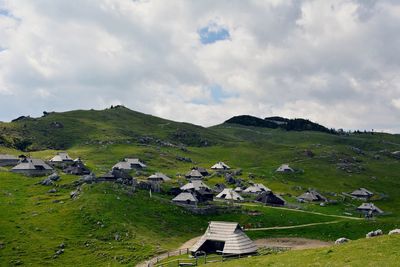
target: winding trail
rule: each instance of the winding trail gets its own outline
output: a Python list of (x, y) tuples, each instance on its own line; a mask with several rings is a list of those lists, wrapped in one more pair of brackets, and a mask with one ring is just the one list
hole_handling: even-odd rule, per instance
[(341, 215), (326, 214), (318, 212), (310, 211), (295, 209), (288, 208), (282, 207), (275, 207), (262, 205), (256, 204), (240, 203), (239, 205), (243, 206), (252, 207), (261, 207), (269, 209), (274, 209), (285, 210), (289, 211), (306, 213), (311, 214), (324, 216), (329, 217), (345, 219), (354, 220), (363, 220), (363, 218), (353, 217)]
[(300, 228), (319, 225), (335, 224), (341, 222), (345, 221), (343, 220), (337, 220), (335, 221), (321, 222), (305, 224), (300, 225), (284, 226), (267, 227), (263, 228), (253, 228), (245, 229), (245, 231), (257, 231), (272, 230), (287, 229)]

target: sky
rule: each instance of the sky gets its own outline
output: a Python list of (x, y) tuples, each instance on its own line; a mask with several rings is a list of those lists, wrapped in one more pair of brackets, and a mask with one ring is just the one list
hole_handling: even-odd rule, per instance
[(0, 121), (8, 121), (22, 115), (39, 116), (45, 111), (64, 111), (76, 109), (103, 109), (112, 105), (122, 104), (131, 109), (177, 121), (184, 121), (206, 126), (218, 124), (236, 115), (248, 114), (260, 117), (275, 116), (310, 119), (331, 128), (362, 129), (400, 133), (400, 0), (327, 0), (321, 1), (243, 0), (167, 0), (0, 0)]

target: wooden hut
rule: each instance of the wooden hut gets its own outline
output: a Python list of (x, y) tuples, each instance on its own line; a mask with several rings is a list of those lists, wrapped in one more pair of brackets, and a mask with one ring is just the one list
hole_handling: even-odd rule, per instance
[(278, 195), (275, 194), (271, 191), (265, 191), (267, 192), (263, 192), (257, 196), (255, 201), (262, 203), (266, 205), (273, 205), (271, 206), (277, 205), (282, 206), (286, 204), (286, 202), (283, 198)]
[(25, 175), (32, 176), (42, 176), (47, 175), (53, 172), (53, 168), (51, 167), (42, 160), (41, 159), (23, 158), (18, 165), (17, 165), (11, 169), (11, 172), (17, 173), (21, 173)]
[(308, 190), (303, 194), (296, 198), (301, 201), (316, 202), (326, 202), (327, 200), (327, 198), (322, 195), (318, 192), (314, 190)]
[(230, 166), (229, 166), (223, 162), (218, 162), (212, 166), (211, 169), (214, 170), (221, 171), (225, 170), (229, 170), (230, 168)]
[(218, 199), (229, 200), (240, 201), (245, 200), (239, 194), (232, 189), (230, 188), (225, 188), (225, 189), (215, 197)]
[(164, 174), (159, 172), (156, 173), (148, 177), (147, 180), (153, 182), (166, 182), (171, 180), (171, 178), (170, 178)]
[(253, 241), (245, 234), (243, 230), (238, 223), (234, 222), (225, 222), (211, 221), (205, 233), (195, 245), (190, 248), (190, 252), (194, 254), (199, 251), (207, 253), (221, 253), (225, 255), (241, 255), (252, 254), (257, 251), (257, 247)]
[(172, 202), (176, 204), (191, 205), (196, 206), (198, 203), (199, 202), (197, 198), (192, 193), (188, 192), (182, 192), (174, 198), (173, 197)]
[(0, 154), (0, 167), (9, 166), (15, 166), (19, 163), (20, 159), (17, 157), (13, 155), (5, 154)]

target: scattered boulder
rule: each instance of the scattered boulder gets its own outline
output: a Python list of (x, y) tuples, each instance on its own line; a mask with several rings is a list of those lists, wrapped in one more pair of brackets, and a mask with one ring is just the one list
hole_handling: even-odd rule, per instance
[(400, 229), (393, 229), (395, 230), (391, 230), (389, 233), (389, 235), (400, 234)]
[(96, 178), (96, 177), (92, 172), (91, 174), (82, 176), (79, 181), (82, 183), (85, 183), (90, 184), (94, 182), (95, 182)]
[(357, 154), (361, 155), (365, 154), (363, 150), (359, 148), (352, 146), (351, 145), (350, 149)]
[(59, 246), (60, 249), (64, 249), (66, 245), (64, 244), (66, 243), (61, 243)]
[(114, 236), (115, 241), (119, 241), (120, 240), (120, 236), (117, 232)]
[(48, 186), (54, 185), (53, 179), (52, 181), (50, 178), (47, 178), (40, 182), (41, 185)]
[(235, 169), (237, 170), (233, 170), (232, 173), (233, 176), (238, 176), (242, 175), (242, 169)]
[(57, 181), (60, 180), (60, 176), (56, 173), (52, 173), (52, 174), (48, 176), (48, 180), (49, 179), (53, 181)]
[(56, 188), (51, 188), (53, 189), (48, 190), (48, 193), (56, 193), (57, 192)]
[(307, 149), (303, 151), (304, 156), (311, 158), (314, 157), (315, 154), (310, 150)]
[(397, 159), (400, 159), (400, 151), (395, 151), (391, 153), (391, 156)]
[(225, 177), (225, 181), (229, 184), (236, 184), (236, 180), (232, 175), (228, 174), (226, 174)]
[(70, 198), (74, 199), (78, 198), (78, 195), (79, 197), (81, 191), (79, 186), (75, 191), (70, 192)]
[(55, 122), (51, 122), (50, 125), (52, 128), (63, 128), (64, 126), (61, 122), (53, 121)]
[(176, 159), (179, 161), (191, 163), (193, 162), (191, 158), (188, 157), (176, 156)]
[(56, 258), (60, 255), (64, 253), (64, 249), (60, 249), (56, 251), (53, 257)]
[(350, 240), (344, 237), (340, 238), (335, 241), (335, 244), (343, 244), (349, 242)]
[(370, 238), (378, 236), (383, 235), (383, 231), (380, 229), (379, 229), (375, 231), (372, 231), (366, 234), (366, 238)]

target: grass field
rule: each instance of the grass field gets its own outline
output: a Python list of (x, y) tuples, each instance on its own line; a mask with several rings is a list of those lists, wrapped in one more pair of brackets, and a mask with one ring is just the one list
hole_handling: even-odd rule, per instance
[(400, 236), (384, 236), (371, 239), (366, 239), (354, 241), (344, 245), (334, 246), (327, 248), (284, 252), (279, 254), (264, 256), (214, 263), (207, 264), (207, 266), (218, 266), (225, 267), (232, 266), (241, 266), (245, 267), (250, 266), (324, 266), (393, 266), (398, 266), (400, 255), (398, 252), (400, 249)]
[[(131, 195), (129, 188), (108, 183), (83, 186), (80, 198), (71, 200), (68, 194), (76, 188), (71, 183), (80, 177), (64, 175), (56, 186), (57, 194), (46, 193), (52, 188), (36, 184), (41, 178), (30, 178), (8, 172), (9, 168), (0, 168), (0, 265), (60, 266), (64, 265), (85, 266), (133, 265), (156, 254), (177, 248), (184, 242), (203, 233), (210, 220), (236, 221), (249, 228), (269, 228), (264, 230), (247, 232), (251, 238), (286, 237), (302, 237), (332, 241), (343, 236), (353, 239), (363, 238), (367, 232), (380, 228), (385, 231), (400, 227), (400, 161), (390, 155), (390, 151), (398, 150), (400, 146), (400, 137), (396, 135), (380, 134), (364, 134), (341, 136), (315, 132), (293, 132), (225, 124), (208, 128), (172, 122), (127, 110), (112, 109), (104, 111), (80, 111), (52, 114), (43, 118), (23, 120), (10, 124), (1, 124), (0, 136), (12, 143), (16, 138), (30, 139), (30, 147), (40, 149), (27, 152), (34, 157), (49, 159), (59, 150), (48, 149), (52, 147), (63, 148), (74, 158), (80, 156), (96, 175), (104, 174), (118, 161), (125, 157), (139, 157), (148, 165), (148, 169), (135, 175), (139, 179), (144, 179), (154, 171), (162, 171), (174, 179), (166, 188), (186, 182), (181, 176), (195, 165), (208, 168), (216, 162), (222, 160), (235, 169), (241, 169), (244, 182), (261, 182), (284, 197), (292, 205), (298, 206), (302, 211), (272, 208), (261, 206), (243, 206), (242, 211), (215, 215), (194, 215), (169, 203), (172, 196), (165, 194), (154, 194), (151, 199), (148, 192), (139, 190)], [(359, 187), (365, 187), (376, 193), (373, 202), (387, 213), (370, 221), (359, 219), (355, 209), (362, 201), (342, 197), (341, 192), (349, 192)], [(298, 204), (295, 198), (309, 188), (314, 188), (337, 203), (322, 207), (317, 204)], [(289, 163), (297, 171), (292, 174), (278, 174), (274, 171), (281, 163)], [(145, 144), (137, 141), (144, 136), (151, 136), (164, 142), (176, 142), (177, 146), (153, 141)], [(211, 186), (224, 181), (223, 177), (215, 175), (204, 181)], [(0, 152), (18, 155), (24, 152), (8, 147), (2, 144)], [(61, 243), (65, 243), (65, 252), (57, 257), (53, 257)], [(48, 126), (55, 121), (62, 122), (64, 128), (52, 128)], [(177, 156), (189, 158), (194, 162), (189, 163), (177, 160)], [(304, 150), (312, 150), (314, 157), (305, 156)], [(397, 242), (397, 239), (382, 239), (382, 242)], [(186, 134), (176, 134), (177, 129), (184, 129)], [(341, 247), (334, 250), (334, 255), (342, 253)], [(343, 163), (347, 164), (345, 170), (338, 168)], [(203, 140), (208, 140), (210, 145), (204, 146)], [(129, 121), (123, 125), (118, 119)], [(272, 257), (286, 257), (282, 254)], [(352, 248), (352, 244), (342, 248)], [(259, 215), (253, 216), (255, 210)]]

